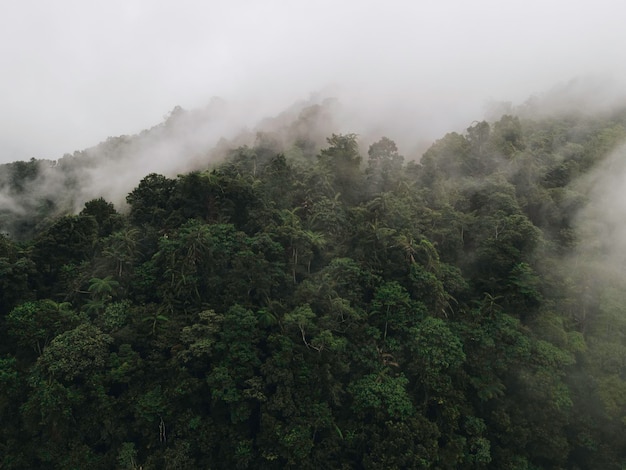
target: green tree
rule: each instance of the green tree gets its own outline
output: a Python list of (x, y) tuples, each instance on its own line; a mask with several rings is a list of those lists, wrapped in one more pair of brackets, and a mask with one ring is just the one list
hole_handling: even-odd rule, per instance
[(63, 273), (89, 259), (94, 255), (96, 242), (98, 237), (98, 226), (95, 218), (91, 216), (82, 216), (65, 216), (60, 218), (38, 236), (34, 243), (32, 251), (32, 258), (37, 266), (37, 284), (43, 296), (55, 296), (62, 297), (67, 289), (67, 285), (63, 285)]
[(88, 291), (90, 295), (90, 299), (86, 305), (85, 310), (89, 313), (97, 314), (102, 312), (108, 303), (112, 301), (120, 287), (119, 283), (110, 276), (103, 278), (91, 278), (89, 281)]
[(321, 151), (318, 158), (320, 167), (329, 174), (332, 188), (337, 193), (341, 194), (341, 198), (348, 204), (354, 204), (360, 201), (362, 194), (363, 176), (360, 167), (362, 159), (359, 153), (357, 139), (355, 134), (342, 135), (334, 134), (328, 140), (329, 147)]
[(126, 228), (112, 234), (103, 240), (102, 256), (108, 261), (113, 263), (116, 275), (120, 280), (125, 275), (127, 271), (133, 267), (135, 261), (139, 254), (139, 237), (140, 233), (138, 229), (134, 228)]
[(395, 189), (401, 179), (403, 172), (404, 157), (398, 153), (398, 149), (396, 143), (384, 136), (377, 142), (371, 145), (368, 151), (368, 166), (366, 170), (368, 190), (371, 194), (377, 194)]
[(84, 216), (90, 216), (94, 217), (98, 225), (98, 236), (101, 238), (109, 235), (121, 227), (122, 221), (122, 217), (115, 209), (112, 203), (107, 202), (103, 197), (91, 200), (85, 203), (85, 206), (79, 215)]
[(49, 299), (45, 299), (21, 304), (13, 309), (6, 318), (9, 335), (14, 338), (19, 347), (32, 349), (37, 355), (41, 355), (45, 349), (56, 336), (78, 325), (80, 320), (78, 316), (72, 309), (70, 303), (57, 303)]
[(142, 179), (138, 186), (127, 196), (126, 200), (130, 207), (130, 218), (136, 225), (149, 224), (153, 225), (162, 224), (168, 214), (169, 202), (176, 182), (164, 176), (153, 173)]
[(9, 313), (18, 303), (33, 299), (34, 293), (31, 288), (32, 280), (36, 275), (36, 267), (34, 263), (25, 253), (21, 252), (17, 246), (6, 237), (0, 234), (0, 319)]

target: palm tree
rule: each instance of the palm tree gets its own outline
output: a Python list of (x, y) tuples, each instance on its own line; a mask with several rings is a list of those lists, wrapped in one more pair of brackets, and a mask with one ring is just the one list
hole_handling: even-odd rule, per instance
[(91, 278), (89, 282), (90, 284), (88, 290), (94, 300), (107, 301), (111, 299), (115, 294), (119, 288), (119, 283), (111, 277), (113, 276), (108, 276), (104, 278)]
[(139, 230), (135, 228), (128, 228), (111, 235), (108, 239), (109, 245), (103, 249), (103, 255), (115, 262), (117, 276), (121, 279), (125, 265), (126, 266), (131, 266), (137, 250), (137, 238), (139, 234)]

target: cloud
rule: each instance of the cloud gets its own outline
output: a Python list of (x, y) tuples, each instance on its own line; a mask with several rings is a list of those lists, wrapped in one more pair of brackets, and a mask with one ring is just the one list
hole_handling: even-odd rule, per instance
[(111, 136), (134, 133), (151, 126), (177, 104), (189, 109), (202, 106), (215, 96), (248, 102), (264, 115), (273, 115), (296, 100), (332, 87), (343, 92), (342, 103), (356, 105), (353, 113), (369, 119), (369, 127), (410, 127), (416, 140), (436, 138), (439, 133), (479, 117), (486, 100), (520, 101), (557, 83), (588, 72), (622, 74), (617, 59), (626, 34), (619, 20), (620, 2), (605, 0), (586, 4), (566, 2), (515, 1), (504, 4), (490, 0), (463, 2), (458, 0), (411, 2), (397, 0), (387, 1), (308, 2), (279, 0), (226, 2), (122, 0), (106, 2), (63, 0), (50, 3), (27, 0), (0, 5), (0, 45), (5, 73), (0, 78), (3, 105), (0, 111), (0, 162), (33, 157), (55, 159), (65, 153), (86, 148)]
[(608, 155), (606, 159), (578, 183), (581, 192), (586, 195), (586, 203), (577, 215), (576, 226), (580, 240), (577, 250), (575, 262), (579, 263), (582, 269), (596, 270), (596, 276), (601, 272), (603, 276), (608, 276), (614, 280), (623, 279), (626, 272), (626, 192), (623, 187), (626, 179), (626, 144), (623, 144)]

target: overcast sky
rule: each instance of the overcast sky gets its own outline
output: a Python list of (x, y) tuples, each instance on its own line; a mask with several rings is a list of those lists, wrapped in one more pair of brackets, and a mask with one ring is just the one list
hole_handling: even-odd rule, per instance
[(518, 104), (530, 96), (582, 75), (607, 75), (620, 80), (624, 75), (623, 47), (626, 43), (626, 7), (621, 1), (531, 0), (518, 1), (488, 0), (343, 0), (229, 0), (219, 1), (203, 0), (0, 0), (0, 162), (31, 158), (54, 158), (96, 144), (110, 136), (135, 133), (158, 123), (177, 104), (189, 109), (207, 104), (212, 96), (248, 103), (252, 114), (277, 112), (295, 100), (308, 98), (312, 92), (335, 93), (373, 121), (402, 115), (405, 127), (415, 111), (415, 134), (450, 129), (466, 119), (479, 119), (487, 100), (505, 100)]

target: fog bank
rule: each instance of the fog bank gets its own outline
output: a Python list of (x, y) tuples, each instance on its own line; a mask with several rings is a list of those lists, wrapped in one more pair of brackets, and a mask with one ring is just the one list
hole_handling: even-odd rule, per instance
[(152, 2), (145, 0), (93, 2), (66, 0), (50, 3), (28, 0), (0, 4), (0, 40), (4, 69), (0, 79), (0, 162), (38, 158), (59, 159), (63, 154), (85, 149), (112, 136), (137, 133), (159, 122), (163, 114), (178, 105), (186, 109), (201, 107), (214, 96), (247, 103), (249, 114), (274, 115), (313, 92), (335, 96), (346, 104), (355, 103), (352, 113), (364, 119), (372, 130), (382, 124), (411, 133), (414, 141), (432, 140), (470, 120), (478, 119), (489, 102), (509, 101), (516, 105), (558, 83), (589, 74), (624, 78), (624, 66), (618, 61), (626, 36), (621, 20), (623, 5), (617, 1), (569, 2), (512, 1), (504, 5), (493, 0), (420, 2), (392, 1), (295, 2), (286, 0), (210, 2), (195, 0)]

